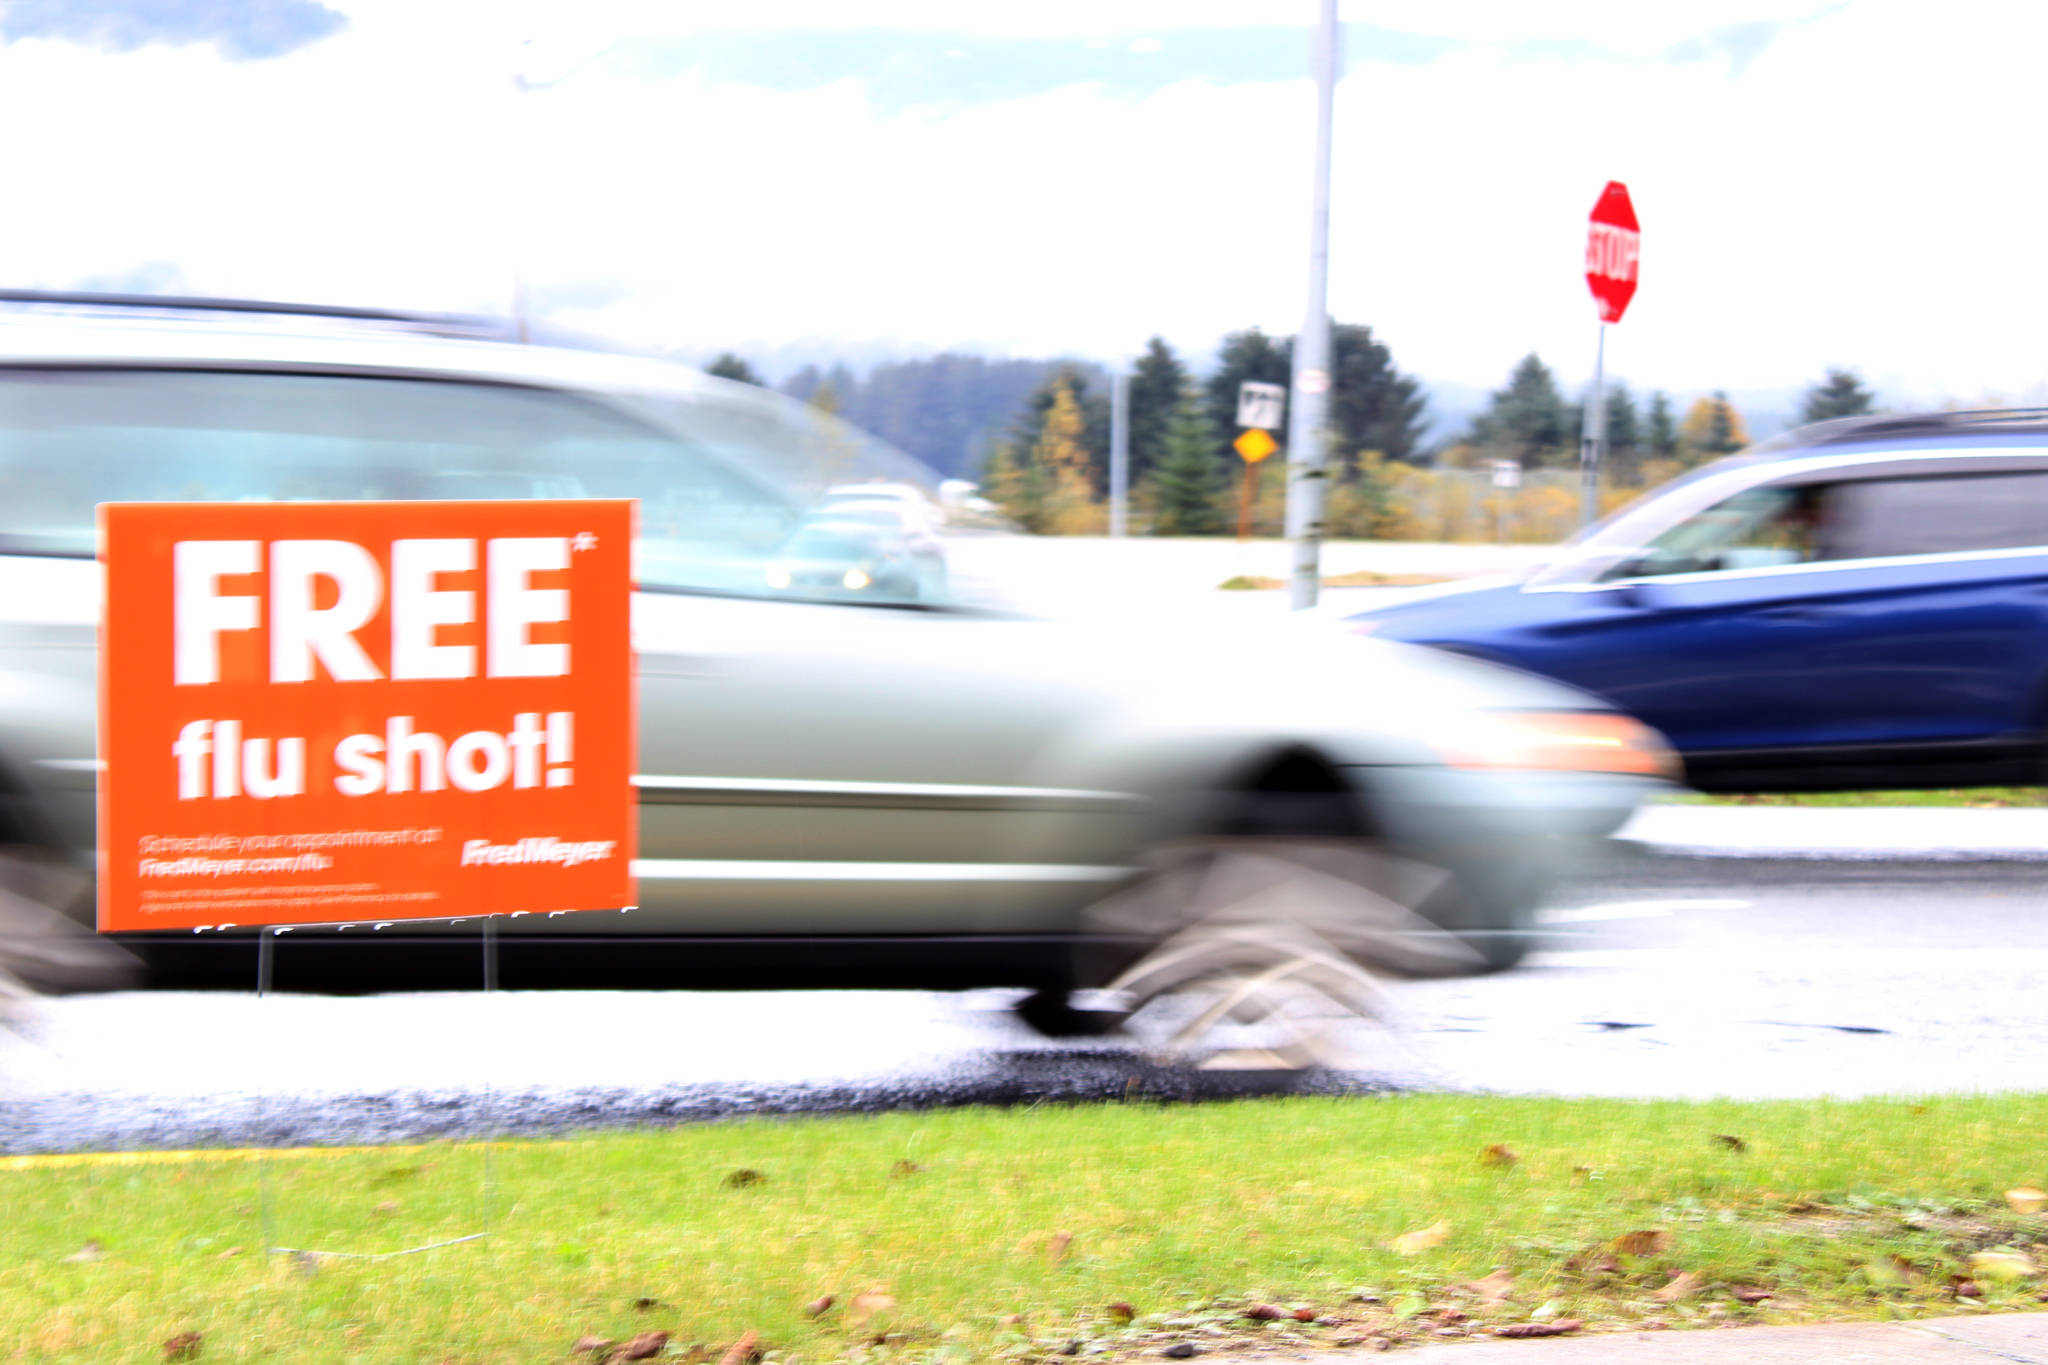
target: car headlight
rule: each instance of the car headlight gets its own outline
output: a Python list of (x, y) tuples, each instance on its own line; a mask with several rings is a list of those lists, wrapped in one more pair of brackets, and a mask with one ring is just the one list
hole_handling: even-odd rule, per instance
[(859, 566), (847, 569), (842, 578), (842, 583), (847, 589), (857, 591), (866, 588), (872, 581), (871, 576)]
[(1497, 712), (1475, 712), (1463, 720), (1459, 731), (1437, 744), (1449, 764), (1459, 768), (1599, 772), (1680, 780), (1683, 769), (1676, 755), (1656, 731), (1618, 712)]
[(767, 584), (772, 588), (779, 590), (789, 588), (791, 581), (791, 576), (787, 568), (781, 565), (772, 565), (766, 571), (765, 576)]

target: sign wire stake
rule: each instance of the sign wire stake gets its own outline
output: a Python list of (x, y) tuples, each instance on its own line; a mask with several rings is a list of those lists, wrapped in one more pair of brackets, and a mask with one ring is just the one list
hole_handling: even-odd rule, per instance
[[(314, 1262), (327, 1259), (380, 1261), (491, 1238), (494, 1232), (492, 1216), (496, 1185), (495, 1154), (500, 1125), (494, 1080), (486, 1067), (480, 1121), (482, 1133), (481, 1230), (385, 1252), (318, 1250), (282, 1245), (277, 1234), (269, 1154), (271, 1142), (266, 1130), (266, 1068), (258, 1067), (254, 1099), (257, 1158), (259, 1223), (265, 1255), (288, 1255)], [(299, 926), (266, 926), (258, 929), (257, 983), (256, 998), (260, 1001), (274, 993), (274, 959), (276, 938)], [(495, 998), (498, 990), (499, 962), (495, 913), (482, 915), (482, 981), (485, 998)], [(493, 1033), (486, 1015), (485, 1038)]]

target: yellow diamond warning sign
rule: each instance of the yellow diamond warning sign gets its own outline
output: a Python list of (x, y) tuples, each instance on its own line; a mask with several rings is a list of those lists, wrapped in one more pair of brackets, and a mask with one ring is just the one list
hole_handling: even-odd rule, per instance
[(1279, 447), (1267, 431), (1260, 428), (1252, 428), (1243, 432), (1234, 443), (1234, 447), (1247, 463), (1256, 463), (1272, 455)]

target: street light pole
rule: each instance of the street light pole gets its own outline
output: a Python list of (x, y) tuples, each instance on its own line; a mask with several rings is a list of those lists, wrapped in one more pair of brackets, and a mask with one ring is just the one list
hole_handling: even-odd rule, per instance
[(1290, 603), (1292, 610), (1308, 610), (1317, 604), (1320, 585), (1319, 551), (1323, 524), (1331, 334), (1327, 303), (1328, 231), (1333, 101), (1337, 62), (1337, 0), (1321, 0), (1311, 63), (1317, 84), (1317, 116), (1306, 316), (1294, 349), (1288, 455), (1291, 476), (1287, 488), (1286, 532), (1293, 544)]

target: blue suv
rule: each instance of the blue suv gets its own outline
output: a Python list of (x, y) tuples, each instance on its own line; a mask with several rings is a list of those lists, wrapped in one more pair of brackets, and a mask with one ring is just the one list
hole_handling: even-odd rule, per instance
[(1690, 783), (1708, 791), (1808, 791), (2040, 782), (2048, 778), (2048, 409), (1845, 419), (1802, 429), (1688, 474), (1595, 526), (1526, 578), (1423, 591), (1349, 619), (1354, 628), (1379, 638), (1430, 645), (1546, 675), (1601, 695), (1662, 731), (1682, 754)]

